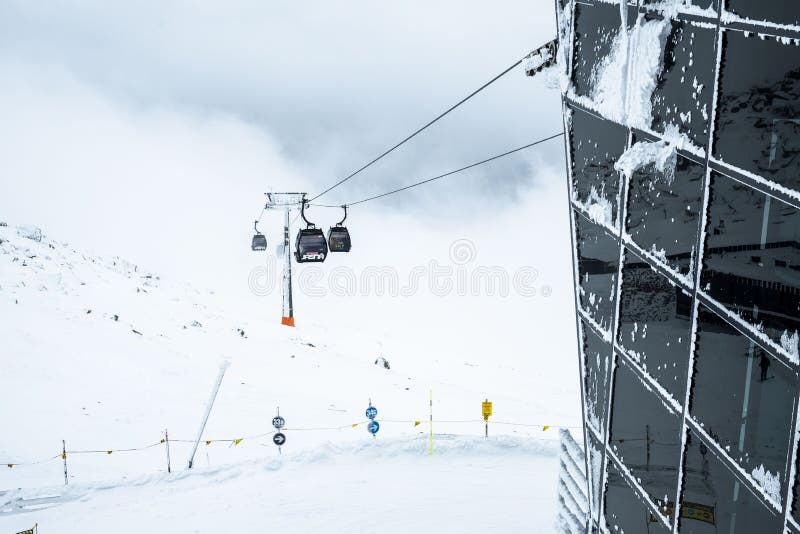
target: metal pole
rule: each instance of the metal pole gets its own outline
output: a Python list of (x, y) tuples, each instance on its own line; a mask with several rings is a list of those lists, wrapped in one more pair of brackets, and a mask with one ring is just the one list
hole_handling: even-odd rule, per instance
[(285, 212), (284, 239), (284, 259), (283, 282), (283, 311), (282, 324), (294, 327), (291, 275), (291, 253), (289, 240), (290, 230), (290, 208), (286, 207)]
[(193, 465), (193, 461), (206, 424), (225, 372), (229, 365), (229, 361), (224, 361), (220, 367), (219, 373), (207, 405), (192, 451), (191, 455), (188, 461), (187, 469), (191, 469)]
[[(276, 407), (277, 416), (279, 417), (280, 416), (279, 407), (280, 406)], [(282, 450), (280, 445), (278, 446), (279, 450), (279, 455), (282, 455)], [(278, 432), (281, 432), (281, 428), (277, 428)]]
[(62, 440), (62, 456), (64, 467), (64, 479), (65, 485), (68, 485), (68, 480), (67, 459), (65, 443), (65, 440)]
[(168, 431), (169, 430), (165, 429), (165, 439), (166, 451), (167, 465), (168, 473), (171, 473), (171, 468), (170, 455), (169, 444)]
[(485, 437), (488, 438), (488, 418), (485, 422)]

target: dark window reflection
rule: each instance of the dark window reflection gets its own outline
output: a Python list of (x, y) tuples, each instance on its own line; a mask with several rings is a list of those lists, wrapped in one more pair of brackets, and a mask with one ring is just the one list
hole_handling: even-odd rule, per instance
[[(685, 2), (695, 6), (697, 6), (703, 9), (711, 8), (716, 10), (717, 2), (716, 0), (693, 0), (690, 2)], [(664, 5), (663, 0), (643, 0), (642, 4), (646, 6), (649, 5)]]
[(699, 534), (723, 533), (730, 534), (776, 533), (782, 531), (783, 521), (756, 498), (720, 461), (696, 436), (689, 432), (685, 465), (683, 491), (679, 524), (680, 533)]
[(611, 344), (604, 341), (597, 336), (590, 327), (583, 323), (583, 343), (585, 374), (584, 380), (586, 401), (586, 415), (587, 421), (601, 436), (603, 431), (608, 394), (611, 358)]
[(795, 0), (728, 0), (726, 7), (727, 10), (743, 18), (759, 21), (766, 21), (781, 24), (797, 25), (800, 24), (800, 4)]
[(579, 286), (580, 302), (582, 308), (588, 312), (589, 316), (605, 330), (610, 331), (612, 323), (619, 253), (619, 245), (617, 240), (609, 235), (601, 227), (575, 212), (576, 228), (576, 241), (578, 261)]
[[(796, 521), (800, 522), (800, 476), (796, 476), (795, 479), (793, 490), (792, 507), (791, 511), (792, 515)], [(796, 454), (795, 461), (795, 472), (800, 474), (800, 454)]]
[(614, 123), (575, 109), (572, 113), (570, 139), (573, 180), (573, 198), (589, 212), (595, 221), (610, 227), (616, 226), (618, 207), (619, 183), (619, 175), (614, 169), (614, 164), (625, 149), (627, 134), (626, 129)]
[(674, 177), (666, 176), (651, 166), (634, 173), (630, 185), (628, 210), (627, 231), (637, 245), (659, 257), (673, 269), (683, 275), (691, 285), (691, 267), (694, 256), (702, 202), (702, 181), (705, 173), (704, 166), (678, 155)]
[(800, 46), (782, 44), (774, 38), (761, 39), (754, 32), (748, 37), (741, 31), (725, 31), (723, 43), (723, 58), (720, 82), (719, 113), (716, 123), (714, 150), (715, 157), (796, 190), (800, 190)]
[[(702, 305), (699, 310), (697, 347), (690, 408), (690, 412), (713, 438), (729, 452), (730, 456), (751, 474), (760, 468), (771, 474), (779, 484), (785, 487), (787, 458), (791, 439), (790, 430), (797, 380), (794, 372), (780, 362), (773, 359), (750, 340), (733, 329)], [(767, 491), (780, 501), (782, 492), (777, 487), (764, 484)]]
[(715, 46), (716, 33), (714, 28), (704, 28), (688, 22), (673, 20), (671, 30), (664, 49), (662, 73), (659, 75), (657, 87), (652, 97), (653, 107), (653, 128), (662, 133), (669, 124), (677, 126), (680, 132), (687, 134), (694, 144), (702, 148), (706, 148), (708, 137), (708, 126), (711, 113), (714, 73), (716, 59)]
[(646, 533), (650, 534), (671, 532), (668, 528), (662, 524), (643, 500), (639, 496), (627, 483), (622, 474), (613, 464), (609, 464), (604, 511), (606, 526), (610, 532), (630, 534)]
[(678, 403), (682, 405), (685, 395), (691, 333), (690, 315), (691, 311), (691, 297), (681, 289), (671, 284), (667, 278), (655, 271), (631, 253), (627, 253), (622, 274), (622, 288), (618, 338), (618, 343), (628, 351), (640, 365), (666, 389)]
[(678, 468), (681, 454), (681, 442), (680, 435), (681, 425), (680, 414), (674, 413), (625, 365), (618, 365), (615, 374), (609, 444), (620, 459), (640, 482), (657, 506), (668, 509), (677, 492), (678, 476)]
[(596, 65), (611, 52), (614, 39), (618, 35), (621, 24), (619, 5), (601, 3), (594, 5), (589, 5), (575, 2), (575, 32), (573, 70), (572, 76), (576, 92), (580, 95), (590, 97), (593, 89), (592, 84), (596, 69)]
[(797, 333), (800, 328), (800, 215), (796, 209), (717, 173), (712, 173), (708, 227), (701, 288), (717, 300), (756, 326), (792, 354), (797, 354)]
[(603, 448), (599, 441), (589, 431), (587, 434), (589, 450), (588, 459), (589, 468), (588, 479), (591, 491), (590, 498), (591, 505), (590, 512), (592, 518), (597, 518), (599, 513), (599, 507), (603, 468), (603, 459), (602, 454)]

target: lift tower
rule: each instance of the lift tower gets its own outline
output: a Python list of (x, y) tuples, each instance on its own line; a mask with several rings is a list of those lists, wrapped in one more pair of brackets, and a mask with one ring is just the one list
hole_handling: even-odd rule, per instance
[(304, 200), (306, 193), (267, 193), (268, 200), (265, 208), (270, 210), (283, 209), (285, 214), (283, 248), (284, 263), (283, 274), (282, 295), (283, 299), (281, 324), (293, 327), (294, 323), (292, 298), (291, 267), (290, 224), (290, 213), (293, 208), (297, 208), (301, 206)]

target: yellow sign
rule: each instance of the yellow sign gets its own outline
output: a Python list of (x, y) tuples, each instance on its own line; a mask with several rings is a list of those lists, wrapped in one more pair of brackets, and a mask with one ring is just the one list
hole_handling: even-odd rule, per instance
[(488, 421), (489, 418), (492, 414), (492, 403), (487, 400), (487, 401), (483, 402), (482, 405), (482, 414), (485, 421)]
[[(680, 517), (686, 519), (691, 519), (711, 524), (715, 524), (715, 520), (714, 507), (702, 504), (685, 501), (681, 503)], [(674, 513), (674, 507), (673, 503), (669, 502), (659, 507), (660, 512), (671, 519)], [(659, 522), (655, 515), (650, 513), (650, 522)]]
[(681, 504), (680, 517), (685, 518), (692, 519), (712, 524), (715, 524), (714, 508), (715, 507), (686, 501)]

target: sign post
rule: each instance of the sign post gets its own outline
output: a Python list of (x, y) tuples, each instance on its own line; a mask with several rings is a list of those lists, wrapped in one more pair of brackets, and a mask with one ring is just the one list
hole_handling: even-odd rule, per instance
[(367, 426), (368, 432), (375, 438), (378, 431), (379, 431), (380, 427), (379, 423), (375, 419), (377, 415), (377, 409), (371, 403), (371, 398), (369, 401), (369, 405), (365, 412), (366, 417), (370, 420)]
[(282, 454), (281, 447), (285, 442), (286, 440), (285, 434), (282, 433), (281, 430), (285, 425), (285, 420), (279, 413), (279, 407), (277, 407), (277, 414), (272, 420), (272, 425), (277, 431), (273, 436), (273, 443), (278, 446), (279, 450), (279, 454)]
[(485, 423), (485, 437), (488, 438), (488, 422), (489, 418), (492, 414), (492, 403), (486, 399), (482, 404), (482, 415), (484, 419)]

